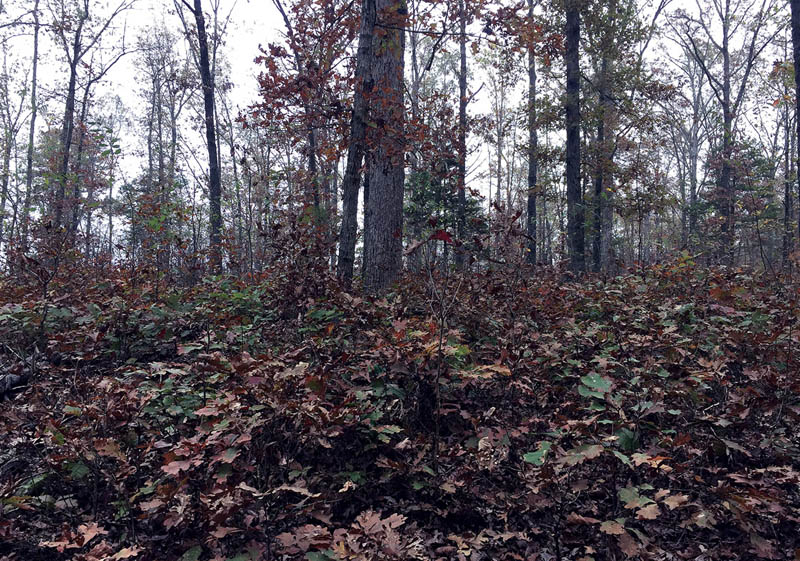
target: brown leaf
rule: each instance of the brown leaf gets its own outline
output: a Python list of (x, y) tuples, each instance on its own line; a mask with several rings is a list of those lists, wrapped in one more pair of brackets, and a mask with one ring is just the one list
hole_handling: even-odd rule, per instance
[(621, 550), (625, 555), (629, 557), (633, 557), (638, 555), (640, 551), (640, 546), (632, 536), (626, 532), (618, 536), (618, 544)]
[(597, 524), (601, 522), (601, 521), (595, 518), (588, 517), (572, 512), (567, 517), (567, 521), (574, 524)]
[(625, 529), (619, 522), (612, 520), (606, 521), (601, 524), (600, 529), (601, 532), (611, 535), (621, 535), (625, 533)]
[(137, 546), (133, 546), (131, 547), (127, 547), (122, 549), (112, 556), (111, 559), (115, 560), (120, 559), (126, 559), (137, 556), (143, 550)]
[(77, 528), (83, 538), (83, 544), (85, 544), (92, 540), (95, 536), (109, 533), (102, 528), (98, 526), (94, 521), (93, 523), (81, 525)]
[(657, 504), (651, 504), (647, 506), (642, 508), (637, 511), (637, 519), (642, 520), (653, 520), (657, 518), (660, 514), (660, 510)]
[(665, 504), (672, 510), (673, 510), (688, 502), (689, 499), (688, 496), (681, 494), (673, 495), (666, 498), (663, 502)]

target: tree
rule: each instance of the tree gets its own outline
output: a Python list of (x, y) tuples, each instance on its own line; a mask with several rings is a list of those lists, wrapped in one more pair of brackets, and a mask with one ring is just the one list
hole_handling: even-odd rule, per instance
[[(200, 73), (202, 86), (206, 145), (209, 163), (209, 224), (210, 246), (210, 261), (212, 269), (217, 273), (222, 273), (222, 249), (221, 176), (218, 155), (215, 120), (214, 84), (212, 77), (207, 33), (201, 0), (194, 0), (193, 6), (188, 4), (185, 0), (181, 0), (183, 4), (194, 17), (196, 27), (198, 56), (197, 63)], [(181, 5), (175, 0), (176, 8), (182, 13)], [(188, 25), (184, 19), (184, 29), (188, 32)]]
[[(537, 261), (537, 237), (536, 233), (537, 227), (537, 179), (538, 165), (537, 156), (538, 144), (537, 127), (536, 96), (537, 78), (534, 42), (532, 35), (528, 40), (528, 47), (527, 51), (528, 61), (528, 155), (527, 198), (527, 223), (528, 247), (527, 260), (529, 264), (535, 265)], [(528, 22), (532, 27), (534, 14), (534, 0), (528, 0)]]
[[(721, 165), (717, 203), (722, 218), (720, 258), (729, 265), (733, 265), (734, 251), (735, 204), (731, 181), (733, 165), (731, 158), (736, 139), (736, 118), (742, 106), (753, 67), (763, 51), (771, 42), (780, 28), (770, 35), (765, 33), (774, 5), (774, 0), (736, 0), (696, 0), (698, 12), (694, 17), (684, 12), (680, 16), (684, 23), (684, 32), (681, 41), (688, 47), (702, 69), (721, 108), (723, 123)], [(722, 68), (716, 71), (700, 39), (712, 46), (716, 56), (721, 59)], [(743, 37), (737, 49), (732, 43), (739, 36)]]
[(337, 276), (347, 286), (351, 283), (353, 274), (357, 228), (357, 218), (358, 198), (362, 164), (366, 149), (366, 132), (368, 120), (368, 105), (375, 83), (371, 72), (377, 16), (377, 0), (363, 0), (361, 6), (361, 18), (354, 81), (355, 85), (346, 167), (342, 183), (343, 199), (342, 219), (339, 240), (339, 252), (337, 266)]
[[(791, 12), (791, 23), (793, 50), (794, 73), (795, 81), (795, 99), (796, 105), (795, 122), (797, 130), (797, 145), (799, 151), (800, 149), (800, 72), (797, 71), (800, 69), (800, 0), (790, 0)], [(798, 173), (798, 193), (800, 198), (800, 173)], [(798, 219), (798, 229), (800, 237), (800, 216)], [(796, 167), (800, 170), (800, 165)]]
[(24, 200), (21, 211), (21, 244), (23, 251), (27, 249), (30, 217), (29, 208), (31, 199), (33, 180), (33, 162), (36, 125), (38, 110), (37, 96), (38, 78), (39, 38), (40, 25), (39, 14), (39, 0), (35, 0), (32, 12), (34, 23), (32, 66), (30, 100), (31, 115), (29, 122), (29, 133), (26, 157), (25, 192)]
[[(466, 214), (467, 210), (466, 189), (466, 171), (467, 149), (466, 141), (467, 123), (467, 106), (468, 102), (467, 93), (467, 58), (466, 51), (467, 37), (466, 33), (467, 17), (466, 0), (459, 0), (459, 102), (458, 125), (458, 159), (457, 182), (458, 195), (457, 208), (457, 235), (460, 240), (464, 240), (466, 236)], [(462, 251), (458, 251), (455, 257), (457, 266), (464, 267), (464, 255)]]
[(365, 203), (365, 235), (364, 258), (368, 265), (364, 272), (364, 285), (367, 292), (378, 293), (388, 288), (396, 279), (402, 269), (402, 242), (405, 142), (403, 89), (406, 12), (404, 0), (375, 0), (376, 22), (379, 26), (373, 36), (373, 45), (368, 74), (376, 93), (370, 108), (370, 123), (375, 125), (371, 131), (367, 156), (367, 178), (370, 188), (369, 198)]
[(566, 146), (565, 150), (567, 203), (567, 233), (570, 269), (575, 272), (582, 272), (585, 268), (584, 243), (584, 207), (580, 179), (581, 154), (580, 135), (581, 120), (580, 107), (580, 78), (579, 55), (580, 31), (580, 13), (579, 0), (566, 0), (565, 54), (566, 70), (566, 95), (565, 99), (566, 121)]
[[(75, 120), (76, 94), (79, 71), (87, 54), (99, 44), (103, 36), (117, 17), (122, 13), (132, 7), (136, 0), (121, 0), (107, 17), (97, 20), (90, 10), (91, 0), (50, 0), (49, 5), (54, 24), (52, 28), (67, 60), (68, 78), (65, 104), (60, 139), (60, 161), (56, 179), (56, 189), (54, 205), (54, 225), (57, 232), (63, 225), (63, 214), (70, 168), (70, 153), (72, 145)], [(112, 59), (99, 74), (98, 81), (115, 62), (119, 60), (121, 54)], [(92, 25), (96, 21), (100, 23)]]

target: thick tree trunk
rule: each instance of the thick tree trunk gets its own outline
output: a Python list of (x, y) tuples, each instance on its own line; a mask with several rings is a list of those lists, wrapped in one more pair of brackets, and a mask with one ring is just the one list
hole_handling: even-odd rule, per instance
[(580, 128), (581, 122), (579, 92), (579, 80), (580, 74), (579, 59), (580, 21), (578, 0), (567, 0), (566, 25), (565, 31), (566, 43), (565, 57), (566, 61), (566, 155), (567, 223), (567, 232), (570, 269), (575, 272), (582, 272), (585, 268), (584, 243), (584, 210), (580, 178), (581, 153), (580, 146)]
[[(532, 36), (528, 48), (528, 148), (527, 207), (527, 225), (528, 245), (527, 262), (532, 265), (537, 264), (537, 181), (538, 163), (537, 159), (538, 141), (536, 126), (537, 115), (536, 110), (537, 78), (533, 42)], [(534, 6), (534, 0), (528, 0), (528, 23), (533, 24)]]
[(367, 156), (370, 191), (369, 203), (366, 208), (369, 230), (365, 235), (364, 257), (368, 265), (364, 273), (365, 291), (378, 294), (388, 288), (399, 276), (402, 266), (402, 232), (403, 214), (405, 137), (404, 132), (404, 64), (405, 30), (407, 11), (403, 0), (375, 0), (376, 12), (382, 26), (382, 33), (374, 43), (370, 72), (372, 80), (381, 96), (372, 104), (371, 119), (376, 125), (371, 149)]
[(214, 87), (210, 70), (209, 54), (206, 30), (201, 0), (194, 0), (194, 8), (193, 13), (197, 27), (200, 64), (200, 70), (203, 92), (206, 141), (209, 160), (209, 194), (210, 226), (210, 247), (211, 265), (214, 272), (221, 273), (222, 269), (222, 257), (221, 236), (222, 226), (221, 203), (221, 180), (217, 148), (216, 133), (214, 113)]
[(376, 0), (363, 0), (355, 76), (355, 89), (350, 129), (350, 139), (345, 172), (342, 184), (343, 196), (343, 203), (337, 272), (339, 279), (348, 287), (352, 281), (354, 264), (357, 229), (357, 211), (361, 169), (366, 147), (366, 135), (368, 100), (372, 92), (374, 83), (370, 71), (373, 48), (373, 41), (376, 19)]

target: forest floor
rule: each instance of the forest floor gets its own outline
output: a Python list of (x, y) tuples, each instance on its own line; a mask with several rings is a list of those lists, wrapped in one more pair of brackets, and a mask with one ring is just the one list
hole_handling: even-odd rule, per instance
[(608, 280), (590, 277), (569, 283), (554, 272), (473, 274), (465, 278), (408, 280), (383, 300), (344, 293), (322, 274), (311, 279), (288, 267), (247, 283), (226, 278), (203, 281), (193, 288), (159, 290), (116, 273), (100, 280), (77, 272), (54, 281), (46, 303), (39, 287), (0, 281), (0, 374), (21, 376), (23, 382), (0, 406), (0, 559), (19, 561), (56, 560), (229, 560), (286, 559), (331, 560), (424, 559), (498, 560), (685, 559), (800, 559), (800, 291), (797, 285), (745, 271), (708, 270), (685, 260)]

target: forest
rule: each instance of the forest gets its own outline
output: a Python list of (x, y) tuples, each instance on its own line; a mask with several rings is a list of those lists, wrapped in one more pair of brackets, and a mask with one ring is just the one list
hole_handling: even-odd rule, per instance
[(307, 561), (438, 560), (446, 561), (800, 560), (800, 290), (800, 0), (0, 0), (0, 561)]

